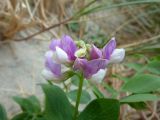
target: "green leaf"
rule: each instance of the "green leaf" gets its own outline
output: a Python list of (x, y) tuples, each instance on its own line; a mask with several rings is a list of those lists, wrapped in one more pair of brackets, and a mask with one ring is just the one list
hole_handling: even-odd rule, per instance
[(107, 85), (109, 84), (104, 83), (101, 85), (103, 85), (107, 92), (109, 92), (112, 96), (110, 97), (115, 98), (117, 97), (119, 93), (111, 86)]
[(40, 104), (39, 100), (34, 96), (30, 96), (27, 98), (23, 98), (16, 96), (12, 98), (14, 99), (14, 101), (18, 103), (23, 111), (24, 111), (31, 114), (35, 113), (39, 113), (41, 111)]
[(7, 120), (7, 114), (5, 109), (0, 103), (0, 120)]
[(28, 113), (21, 113), (17, 115), (12, 118), (11, 120), (28, 120), (32, 118), (29, 114), (28, 116)]
[(135, 93), (143, 93), (155, 91), (160, 88), (160, 77), (158, 76), (146, 74), (142, 75), (142, 73), (140, 76), (140, 74), (132, 78), (131, 79), (131, 80), (124, 84), (122, 88), (122, 91), (127, 91)]
[(79, 27), (80, 27), (79, 23), (75, 22), (71, 23), (68, 24), (69, 30), (70, 28), (72, 32), (78, 32), (79, 31)]
[(129, 81), (131, 79), (128, 77), (121, 77), (123, 76), (113, 74), (112, 77), (118, 78), (119, 80), (123, 80), (125, 82)]
[(96, 12), (100, 11), (104, 10), (102, 11), (109, 9), (107, 10), (120, 7), (130, 6), (128, 5), (132, 6), (130, 5), (136, 5), (140, 4), (138, 5), (143, 4), (151, 4), (155, 3), (160, 2), (159, 0), (137, 0), (135, 1), (125, 2), (121, 2), (117, 4), (108, 4), (108, 0), (106, 3), (95, 6), (91, 8), (90, 7), (85, 9), (84, 10), (77, 13), (75, 14), (79, 14), (76, 16), (80, 16), (93, 13)]
[(160, 97), (157, 96), (152, 94), (136, 94), (132, 95), (125, 97), (120, 100), (120, 102), (139, 102), (152, 101), (159, 100), (160, 98)]
[(94, 94), (97, 98), (104, 98), (104, 96), (101, 92), (97, 87), (96, 85), (93, 85), (92, 90)]
[(160, 61), (153, 61), (149, 63), (146, 68), (149, 72), (156, 74), (160, 74)]
[(37, 98), (36, 96), (30, 96), (27, 98), (28, 102), (29, 100), (34, 109), (33, 112), (37, 113), (41, 112), (41, 107), (40, 102)]
[(36, 117), (35, 120), (47, 120), (45, 118), (41, 117)]
[[(148, 56), (147, 58), (144, 54), (135, 53), (137, 54), (132, 54), (131, 56), (135, 58), (137, 59), (135, 60), (139, 59), (143, 59), (142, 58), (146, 61), (144, 62), (149, 62)], [(140, 14), (140, 16), (141, 16), (141, 15)]]
[(158, 61), (160, 61), (160, 55), (158, 55), (154, 57), (153, 56), (153, 60)]
[(53, 85), (50, 85), (44, 84), (43, 83), (42, 88), (45, 94), (45, 110), (44, 112), (46, 120), (72, 120), (72, 108), (70, 103), (62, 89), (57, 86)]
[(125, 64), (126, 66), (137, 71), (141, 71), (141, 69), (142, 69), (144, 65), (143, 64), (135, 63), (129, 63)]
[[(88, 103), (91, 99), (91, 97), (89, 93), (85, 90), (82, 90), (81, 98), (80, 103), (84, 104)], [(73, 101), (76, 101), (77, 95), (77, 91), (79, 90), (73, 90), (68, 93), (69, 98)]]
[(144, 102), (129, 102), (131, 103), (126, 103), (128, 104), (133, 108), (137, 110), (142, 110), (147, 109), (147, 104)]
[(78, 120), (118, 120), (119, 115), (120, 107), (119, 101), (114, 99), (110, 99), (100, 98), (102, 99), (98, 99), (94, 100), (90, 103), (87, 106), (80, 114)]

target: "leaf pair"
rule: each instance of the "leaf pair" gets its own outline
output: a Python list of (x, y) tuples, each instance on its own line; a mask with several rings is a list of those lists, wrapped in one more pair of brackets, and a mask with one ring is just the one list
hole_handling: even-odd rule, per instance
[[(73, 120), (73, 115), (74, 109), (70, 103), (62, 89), (57, 86), (53, 85), (48, 85), (44, 84), (46, 85), (42, 85), (43, 91), (44, 91), (46, 100), (45, 101), (45, 110), (44, 112), (46, 120)], [(118, 120), (119, 113), (119, 109), (120, 105), (118, 100), (113, 99), (109, 99), (101, 98), (102, 99), (97, 99), (92, 101), (80, 114), (77, 119), (80, 120)]]
[(17, 102), (20, 106), (22, 110), (22, 112), (13, 117), (12, 120), (28, 120), (32, 119), (34, 120), (38, 120), (42, 117), (40, 117), (41, 112), (41, 108), (39, 100), (34, 96), (30, 96), (26, 98), (18, 97), (17, 96), (13, 97), (14, 101)]
[[(58, 86), (46, 84), (43, 84), (42, 87), (43, 91), (45, 95), (45, 107), (43, 112), (41, 109), (40, 104), (38, 100), (35, 96), (30, 96), (26, 98), (16, 97), (13, 98), (20, 106), (22, 110), (22, 112), (13, 117), (12, 120), (73, 120), (74, 108), (69, 101), (66, 95), (61, 88), (58, 87)], [(118, 120), (120, 106), (119, 101), (114, 99), (110, 99), (100, 98), (101, 99), (96, 99), (94, 100), (78, 115), (76, 120), (107, 120)], [(7, 120), (6, 113), (3, 107), (1, 105), (0, 107), (0, 120)]]

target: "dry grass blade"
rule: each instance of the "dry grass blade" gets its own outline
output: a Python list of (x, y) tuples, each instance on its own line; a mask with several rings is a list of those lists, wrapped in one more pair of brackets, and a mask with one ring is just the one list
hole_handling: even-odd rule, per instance
[[(25, 38), (17, 39), (12, 39), (12, 40), (17, 41), (27, 40), (37, 35), (47, 31), (51, 29), (59, 26), (63, 24), (67, 24), (67, 23), (75, 18), (75, 16), (71, 16), (73, 17), (69, 17), (69, 18), (58, 23), (53, 25), (41, 30), (40, 31), (33, 34)], [(43, 1), (41, 0), (40, 7), (41, 11), (41, 15), (43, 16), (40, 16), (44, 19), (46, 19), (45, 15), (46, 17), (45, 12), (42, 5)], [(82, 8), (83, 9), (89, 6), (95, 2), (91, 2), (89, 3)], [(12, 33), (13, 36), (17, 31), (18, 30), (19, 33), (19, 30), (22, 30), (22, 27), (19, 28), (19, 26), (16, 30), (16, 32)], [(0, 42), (2, 45), (4, 43), (8, 43), (10, 40), (7, 40)], [(30, 15), (31, 17), (32, 15), (29, 11)], [(28, 10), (30, 11), (29, 7)], [(28, 24), (27, 26), (29, 26)]]

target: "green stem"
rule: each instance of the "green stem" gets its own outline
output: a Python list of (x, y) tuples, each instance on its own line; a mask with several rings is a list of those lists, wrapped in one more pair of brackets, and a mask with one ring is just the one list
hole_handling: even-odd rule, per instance
[(54, 85), (53, 84), (51, 80), (47, 80), (47, 81), (50, 85)]
[(79, 84), (77, 95), (76, 103), (74, 115), (73, 120), (77, 120), (78, 110), (79, 105), (81, 97), (82, 90), (84, 78), (83, 79), (83, 75), (78, 75), (79, 79), (80, 77), (79, 81), (80, 79)]

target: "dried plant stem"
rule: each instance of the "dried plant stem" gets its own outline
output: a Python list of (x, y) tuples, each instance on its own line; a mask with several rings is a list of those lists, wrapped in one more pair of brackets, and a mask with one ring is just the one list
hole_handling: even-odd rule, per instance
[(28, 2), (28, 0), (25, 0), (25, 2), (29, 15), (32, 16), (32, 14), (30, 6)]
[(157, 114), (157, 101), (153, 103), (153, 108), (152, 115), (147, 119), (149, 120), (153, 120), (154, 118), (158, 118), (156, 119), (159, 120), (159, 116)]
[[(82, 16), (78, 14), (80, 13), (81, 12), (86, 8), (97, 1), (98, 0), (94, 0), (90, 2), (81, 9), (80, 8), (79, 12), (76, 13), (75, 16), (69, 17), (69, 18), (63, 21), (61, 21), (58, 23), (48, 27), (37, 32), (32, 34), (33, 35), (28, 36), (28, 37), (17, 39), (13, 39), (12, 41), (18, 41), (28, 40), (33, 37), (47, 31), (56, 27), (58, 27), (62, 25), (66, 24), (70, 21), (76, 18), (78, 18)], [(12, 42), (10, 41), (12, 40), (4, 40), (6, 41), (1, 41), (0, 44), (7, 43)], [(77, 14), (80, 16), (76, 16)]]
[(39, 32), (33, 34), (25, 38), (19, 39), (15, 39), (15, 41), (27, 40), (37, 35), (47, 31), (51, 29), (59, 26), (63, 24), (65, 24), (69, 21), (73, 19), (71, 18), (73, 17), (69, 18), (59, 23), (55, 24), (51, 26), (49, 26), (49, 27), (39, 31)]
[[(33, 37), (37, 35), (47, 31), (51, 29), (59, 26), (63, 24), (65, 24), (69, 21), (73, 19), (73, 17), (71, 17), (59, 23), (53, 25), (41, 30), (40, 31), (33, 34), (25, 38), (19, 39), (15, 39), (12, 41), (19, 41), (28, 40)], [(7, 43), (11, 41), (12, 40), (4, 40), (6, 41), (1, 41), (0, 44)]]
[(139, 42), (136, 42), (129, 44), (121, 46), (119, 47), (126, 48), (133, 47), (139, 45), (152, 41), (156, 39), (160, 38), (160, 33), (159, 35), (152, 37), (148, 39), (145, 39)]
[(36, 8), (34, 8), (29, 21), (33, 20), (33, 18), (37, 10), (41, 0), (39, 0), (34, 4), (36, 4), (35, 7)]

